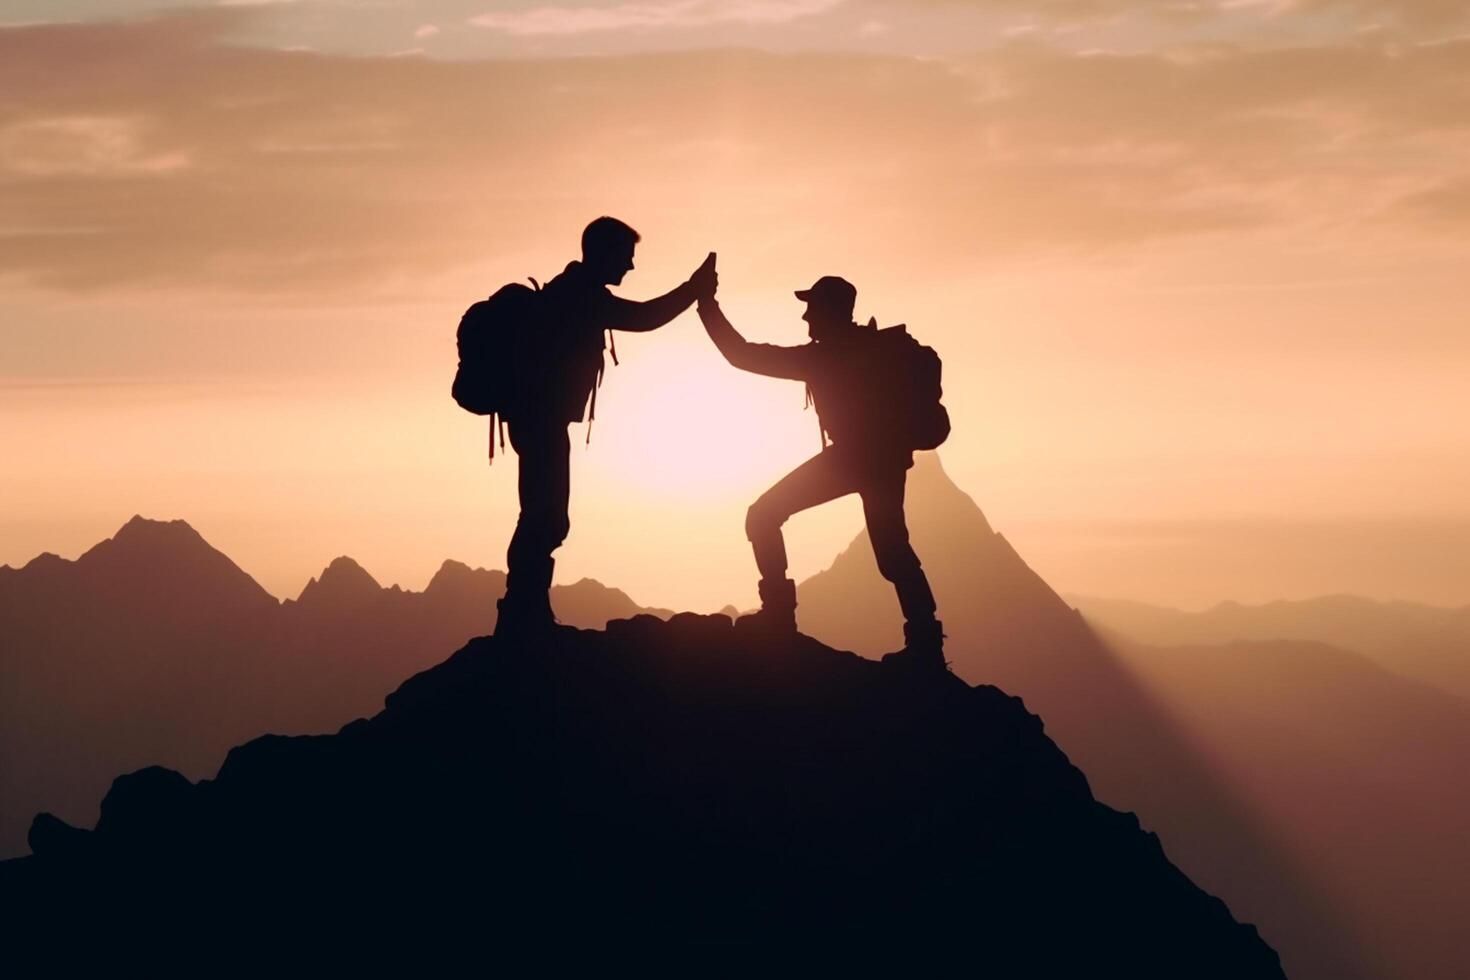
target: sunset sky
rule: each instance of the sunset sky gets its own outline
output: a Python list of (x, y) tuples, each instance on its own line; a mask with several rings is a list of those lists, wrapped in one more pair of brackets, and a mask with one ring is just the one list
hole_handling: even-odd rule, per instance
[[(1464, 0), (669, 0), (545, 4), (488, 0), (307, 0), (183, 6), (134, 0), (4, 0), (0, 27), (0, 563), (22, 564), (44, 550), (72, 557), (134, 515), (186, 519), (277, 596), (292, 596), (335, 555), (352, 554), (382, 582), (421, 589), (444, 558), (501, 568), (515, 507), (514, 460), (485, 465), (485, 424), (451, 403), (455, 324), (464, 307), (506, 281), (560, 271), (590, 217), (613, 213), (644, 234), (622, 295), (641, 299), (672, 287), (717, 249), (725, 311), (753, 339), (795, 344), (806, 337), (792, 290), (832, 272), (857, 284), (859, 316), (903, 323), (942, 354), (954, 434), (941, 453), (949, 473), (1056, 589), (1192, 606), (1340, 592), (1459, 605), (1470, 603), (1470, 10)], [(650, 336), (620, 336), (589, 448), (574, 428), (572, 535), (559, 555), (558, 581), (594, 576), (649, 604), (704, 610), (756, 601), (742, 514), (758, 492), (818, 447), (800, 387), (728, 369), (690, 314)], [(795, 518), (787, 531), (798, 576), (825, 566), (861, 522), (855, 500)]]

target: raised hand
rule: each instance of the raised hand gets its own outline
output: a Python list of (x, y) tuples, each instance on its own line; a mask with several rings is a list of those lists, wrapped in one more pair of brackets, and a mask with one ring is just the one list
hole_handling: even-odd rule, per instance
[(717, 256), (715, 252), (710, 252), (705, 260), (695, 271), (689, 280), (695, 288), (697, 298), (701, 300), (713, 299), (718, 286), (718, 275), (716, 267)]

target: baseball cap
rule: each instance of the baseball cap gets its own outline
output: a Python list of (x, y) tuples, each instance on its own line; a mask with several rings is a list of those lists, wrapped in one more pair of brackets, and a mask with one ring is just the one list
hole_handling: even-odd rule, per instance
[(796, 291), (794, 295), (801, 300), (850, 315), (855, 306), (856, 289), (849, 281), (837, 276), (822, 276), (810, 288)]

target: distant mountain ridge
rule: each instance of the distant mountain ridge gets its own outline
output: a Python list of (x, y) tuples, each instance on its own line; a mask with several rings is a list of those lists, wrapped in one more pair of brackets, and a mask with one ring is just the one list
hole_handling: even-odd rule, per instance
[[(1048, 719), (1048, 731), (1083, 768), (1103, 802), (1138, 812), (1189, 875), (1260, 927), (1298, 980), (1415, 977), (1458, 980), (1470, 965), (1455, 936), (1470, 912), (1461, 882), (1470, 878), (1470, 847), (1455, 821), (1470, 820), (1459, 760), (1470, 753), (1455, 699), (1377, 669), (1346, 649), (1276, 640), (1218, 646), (1142, 644), (1097, 631), (1046, 584), (928, 454), (920, 456), (909, 482), (910, 529), (939, 597), (955, 671), (971, 681), (998, 683)], [(380, 586), (350, 558), (334, 561), (295, 598), (262, 605), (258, 589), (208, 555), (194, 557), (224, 598), (202, 620), (166, 597), (188, 594), (189, 575), (128, 573), (136, 582), (75, 591), (85, 602), (32, 601), (75, 572), (75, 562), (43, 556), (21, 570), (0, 568), (0, 639), (29, 638), (0, 651), (0, 796), (19, 798), (10, 787), (40, 787), (48, 797), (34, 805), (90, 825), (102, 787), (117, 772), (162, 761), (197, 777), (213, 771), (225, 747), (261, 732), (324, 731), (374, 708), (396, 681), (489, 627), (504, 574), (445, 561), (422, 594)], [(801, 628), (822, 641), (873, 656), (900, 645), (899, 614), (890, 586), (878, 578), (864, 534), (826, 570), (800, 585)], [(637, 610), (624, 594), (586, 580), (553, 592), (561, 618), (593, 627)], [(116, 595), (143, 596), (151, 616), (121, 615), (142, 607)], [(19, 835), (27, 812), (0, 818)], [(158, 541), (189, 541), (176, 527)], [(46, 759), (71, 760), (67, 769), (43, 764)], [(16, 738), (15, 718), (30, 726)], [(60, 709), (34, 718), (43, 704)]]
[(87, 603), (102, 603), (112, 609), (125, 602), (152, 613), (175, 604), (180, 593), (186, 590), (191, 598), (187, 605), (173, 610), (173, 614), (201, 619), (259, 610), (277, 604), (275, 599), (221, 552), (211, 546), (183, 520), (156, 521), (134, 516), (113, 536), (93, 546), (73, 561), (46, 552), (0, 579), (0, 587), (33, 600), (45, 600), (49, 589), (62, 588), (84, 593)]
[(1463, 777), (1464, 760), (1470, 757), (1470, 704), (1440, 688), (1394, 675), (1364, 655), (1312, 641), (1255, 641), (1203, 646), (1155, 647), (1119, 639), (1109, 644), (1122, 663), (1144, 681), (1151, 696), (1188, 721), (1185, 729), (1218, 774), (1288, 846), (1298, 865), (1334, 904), (1388, 977), (1452, 979), (1470, 975), (1470, 950), (1464, 942), (1464, 923), (1470, 920), (1470, 838), (1470, 781)]
[(1070, 599), (1092, 623), (1144, 643), (1169, 646), (1273, 640), (1313, 641), (1365, 653), (1388, 671), (1434, 685), (1463, 698), (1470, 698), (1470, 606), (1446, 608), (1399, 601), (1386, 602), (1348, 595), (1329, 595), (1306, 600), (1282, 601), (1253, 605), (1225, 601), (1198, 613), (1130, 601), (1076, 595)]
[[(328, 731), (376, 709), (385, 690), (469, 639), (494, 630), (496, 601), (504, 592), (505, 574), (445, 561), (422, 593), (382, 586), (352, 558), (337, 557), (294, 598), (280, 602), (182, 520), (159, 521), (133, 516), (116, 533), (72, 561), (45, 553), (20, 568), (0, 568), (0, 810), (0, 857), (21, 853), (31, 812), (48, 808), (80, 823), (92, 823), (99, 794), (117, 772), (161, 762), (198, 778), (213, 771), (229, 747), (266, 730), (291, 733)], [(641, 613), (670, 614), (640, 606), (622, 592), (588, 579), (553, 589), (552, 602), (563, 622), (588, 628)]]

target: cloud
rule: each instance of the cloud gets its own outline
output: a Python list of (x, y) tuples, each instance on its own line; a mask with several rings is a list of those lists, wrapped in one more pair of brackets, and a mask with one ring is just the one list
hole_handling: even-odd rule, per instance
[(1470, 173), (1445, 180), (1429, 188), (1409, 194), (1396, 203), (1395, 210), (1405, 217), (1421, 221), (1457, 234), (1463, 234), (1470, 229)]
[(598, 58), (461, 62), (272, 51), (224, 44), (235, 22), (170, 17), (144, 23), (46, 26), (0, 32), (0, 268), (33, 284), (70, 291), (168, 286), (344, 298), (455, 266), (486, 265), (565, 246), (590, 215), (611, 211), (690, 239), (757, 243), (765, 262), (802, 261), (838, 233), (852, 260), (917, 273), (945, 264), (972, 270), (1028, 256), (1111, 254), (1204, 236), (1300, 235), (1304, 241), (1350, 242), (1371, 221), (1408, 236), (1431, 233), (1409, 196), (1453, 183), (1470, 151), (1470, 41), (1412, 45), (1371, 42), (1265, 50), (1223, 47), (1137, 55), (1078, 55), (1024, 40), (964, 59), (932, 60), (864, 55), (701, 52)]
[(63, 176), (112, 177), (166, 175), (188, 168), (191, 162), (189, 155), (181, 150), (152, 150), (146, 146), (145, 126), (139, 119), (82, 115), (35, 119), (0, 127), (0, 173), (33, 177)]
[(1136, 16), (1175, 20), (1197, 20), (1220, 15), (1241, 7), (1268, 7), (1284, 5), (1292, 0), (905, 0), (910, 4), (916, 3), (932, 10), (974, 9), (1023, 14), (1052, 23), (1061, 22), (1086, 22)]
[(618, 30), (684, 28), (723, 24), (778, 25), (830, 11), (842, 5), (846, 0), (647, 0), (606, 6), (540, 6), (518, 11), (485, 13), (469, 18), (470, 24), (519, 36), (564, 35)]
[(1202, 21), (1214, 18), (1253, 18), (1276, 22), (1293, 16), (1347, 18), (1359, 26), (1391, 24), (1422, 29), (1441, 29), (1470, 22), (1470, 5), (1463, 0), (918, 0), (930, 8), (969, 8), (1021, 13), (1053, 23), (1091, 22), (1133, 17), (1167, 21)]
[(1463, 0), (1282, 0), (1287, 10), (1308, 12), (1345, 13), (1356, 15), (1361, 19), (1372, 20), (1378, 19), (1420, 27), (1445, 27), (1470, 21), (1470, 5)]
[(442, 31), (437, 25), (431, 24), (425, 24), (418, 27), (414, 32), (415, 38), (426, 38), (436, 36)]

